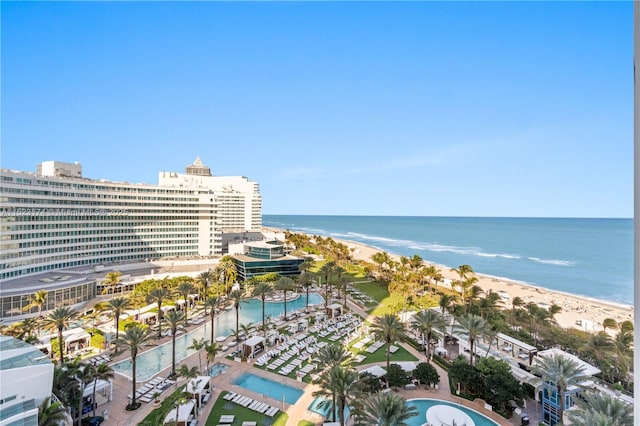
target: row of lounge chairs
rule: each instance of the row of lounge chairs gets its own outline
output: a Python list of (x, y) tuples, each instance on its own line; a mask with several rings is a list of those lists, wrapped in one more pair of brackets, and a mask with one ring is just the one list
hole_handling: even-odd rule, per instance
[(259, 413), (272, 417), (278, 413), (279, 409), (270, 405), (240, 394), (233, 392), (229, 392), (223, 396), (224, 399), (235, 403), (242, 406), (250, 409)]
[[(173, 385), (176, 384), (176, 381), (167, 379), (160, 377), (156, 377), (147, 383), (136, 391), (136, 399), (147, 403), (152, 401), (155, 393), (162, 393), (164, 390)], [(128, 398), (130, 399), (133, 397), (129, 393)]]

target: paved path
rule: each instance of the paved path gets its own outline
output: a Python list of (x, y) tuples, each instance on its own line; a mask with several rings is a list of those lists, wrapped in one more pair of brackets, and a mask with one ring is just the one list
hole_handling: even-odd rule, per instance
[[(286, 426), (296, 426), (300, 420), (306, 419), (317, 424), (322, 424), (322, 417), (307, 410), (313, 399), (312, 394), (319, 386), (301, 382), (259, 369), (253, 368), (252, 363), (239, 363), (225, 359), (223, 362), (231, 366), (226, 372), (212, 379), (215, 389), (212, 400), (204, 408), (198, 417), (200, 425), (204, 425), (217, 398), (222, 390), (240, 392), (248, 396), (282, 408), (283, 402), (272, 398), (268, 395), (260, 394), (241, 388), (233, 384), (232, 380), (243, 372), (250, 371), (255, 374), (304, 390), (303, 396), (293, 405), (284, 404), (284, 408), (289, 416)], [(155, 407), (149, 403), (143, 403), (138, 410), (131, 412), (124, 410), (127, 403), (127, 395), (131, 393), (131, 383), (129, 379), (117, 373), (113, 383), (113, 400), (99, 407), (98, 414), (105, 408), (108, 412), (108, 420), (102, 423), (106, 426), (123, 426), (138, 425)], [(472, 408), (493, 419), (501, 425), (517, 425), (516, 420), (512, 423), (506, 421), (496, 414), (484, 408), (484, 405), (475, 404), (452, 395), (451, 396), (447, 373), (435, 363), (434, 365), (440, 376), (440, 382), (439, 389), (434, 389), (398, 390), (399, 394), (408, 399), (415, 398), (435, 398), (455, 402)], [(349, 301), (349, 308), (369, 322), (373, 322), (374, 318), (357, 305)], [(198, 355), (194, 354), (176, 365), (199, 366)], [(422, 362), (426, 361), (425, 355), (409, 345), (401, 345)], [(115, 361), (128, 358), (128, 353), (122, 353)], [(159, 374), (165, 377), (170, 373), (168, 368)], [(175, 388), (165, 390), (163, 397), (170, 394)], [(180, 378), (177, 385), (182, 385), (185, 380)], [(165, 338), (157, 343), (163, 343), (171, 339)], [(376, 364), (385, 366), (386, 362), (381, 362)], [(363, 368), (373, 365), (368, 363)], [(221, 355), (218, 360), (222, 359)]]

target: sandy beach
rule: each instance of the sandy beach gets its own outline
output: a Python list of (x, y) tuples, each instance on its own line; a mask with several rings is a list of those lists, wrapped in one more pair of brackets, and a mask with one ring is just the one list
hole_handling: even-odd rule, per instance
[[(619, 323), (626, 320), (633, 320), (633, 306), (620, 304), (594, 299), (542, 288), (516, 281), (488, 276), (480, 274), (476, 274), (479, 279), (478, 285), (486, 292), (505, 292), (510, 298), (503, 302), (505, 308), (512, 308), (511, 302), (515, 297), (519, 297), (526, 303), (533, 302), (542, 306), (554, 304), (561, 307), (562, 311), (554, 316), (561, 328), (574, 328), (590, 332), (602, 331), (602, 321), (607, 318), (612, 318)], [(358, 242), (333, 238), (337, 241), (341, 242), (349, 247), (355, 259), (371, 262), (371, 256), (381, 250)], [(447, 283), (458, 278), (457, 274), (448, 266), (435, 264), (445, 278), (446, 282), (440, 286), (450, 287)], [(400, 255), (388, 253), (394, 260), (399, 261)], [(608, 330), (611, 334), (615, 334), (615, 330)], [(426, 258), (425, 263), (430, 263)]]

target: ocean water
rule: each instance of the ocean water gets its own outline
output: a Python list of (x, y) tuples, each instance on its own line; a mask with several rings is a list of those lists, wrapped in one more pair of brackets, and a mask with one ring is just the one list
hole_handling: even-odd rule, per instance
[(426, 260), (450, 267), (468, 264), (478, 273), (514, 280), (550, 289), (623, 304), (633, 305), (633, 219), (517, 218), (422, 217), (374, 216), (325, 216), (263, 215), (263, 225), (311, 234), (355, 241), (376, 247), (389, 253), (407, 256), (417, 254)]

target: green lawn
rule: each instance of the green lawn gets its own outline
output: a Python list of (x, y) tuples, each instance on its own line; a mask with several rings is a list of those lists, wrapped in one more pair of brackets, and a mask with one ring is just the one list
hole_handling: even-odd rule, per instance
[[(216, 400), (211, 412), (204, 426), (215, 426), (219, 424), (220, 415), (235, 415), (234, 424), (240, 424), (244, 421), (255, 421), (260, 424), (266, 420), (273, 421), (272, 425), (280, 426), (284, 426), (288, 418), (287, 414), (281, 411), (276, 415), (273, 419), (257, 412), (225, 400), (221, 397), (229, 392), (223, 391)], [(227, 404), (232, 405), (231, 409), (226, 409), (223, 407)]]
[[(383, 346), (373, 353), (367, 353), (365, 348), (359, 350), (350, 345), (349, 350), (355, 355), (361, 354), (367, 357), (362, 363), (352, 363), (357, 366), (380, 362), (386, 362), (386, 346)], [(399, 361), (417, 361), (418, 359), (403, 347), (396, 344), (399, 348), (395, 353), (390, 354), (390, 362)], [(356, 341), (352, 343), (358, 342)]]
[(154, 426), (163, 424), (165, 418), (172, 408), (174, 408), (174, 404), (178, 397), (178, 391), (184, 390), (184, 384), (176, 391), (165, 397), (161, 397), (162, 401), (161, 405), (144, 418), (140, 425), (152, 425)]

